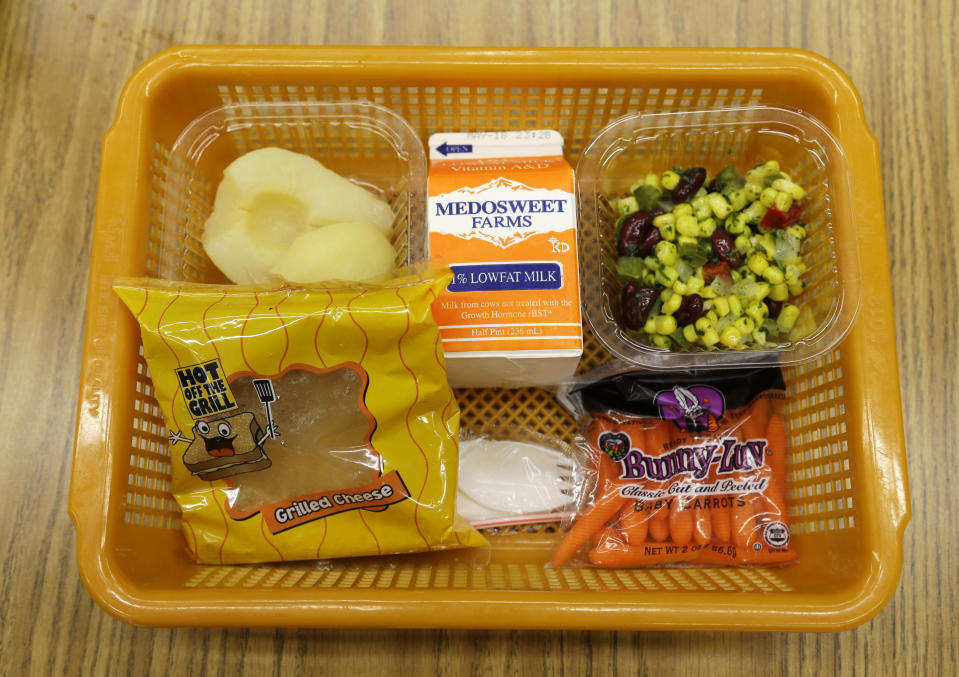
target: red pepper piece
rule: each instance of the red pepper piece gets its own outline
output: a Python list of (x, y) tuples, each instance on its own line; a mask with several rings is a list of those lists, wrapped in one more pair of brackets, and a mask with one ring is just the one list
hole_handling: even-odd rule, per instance
[(729, 263), (723, 261), (716, 263), (708, 263), (703, 265), (702, 272), (705, 284), (709, 284), (718, 278), (732, 284), (732, 278)]
[(798, 222), (802, 214), (802, 208), (795, 204), (791, 206), (786, 215), (786, 218), (784, 223), (784, 227), (788, 227)]
[(792, 205), (788, 212), (784, 212), (774, 206), (768, 208), (760, 223), (761, 227), (767, 229), (783, 229), (798, 222), (801, 216), (802, 210), (798, 205)]

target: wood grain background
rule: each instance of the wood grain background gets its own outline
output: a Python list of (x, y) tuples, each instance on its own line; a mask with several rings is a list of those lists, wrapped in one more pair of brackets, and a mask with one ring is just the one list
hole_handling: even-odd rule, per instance
[[(602, 2), (450, 0), (315, 2), (77, 0), (73, 2), (0, 0), (0, 418), (4, 422), (0, 455), (0, 674), (282, 674), (313, 670), (323, 674), (622, 674), (842, 674), (951, 675), (959, 673), (959, 530), (956, 526), (959, 427), (957, 414), (959, 227), (959, 11), (954, 1), (728, 2)], [(183, 43), (428, 44), (511, 46), (796, 46), (816, 51), (834, 60), (858, 84), (869, 122), (881, 143), (899, 358), (902, 387), (914, 515), (905, 537), (903, 579), (893, 601), (877, 618), (856, 630), (834, 635), (795, 634), (237, 630), (150, 630), (126, 626), (103, 613), (88, 597), (77, 574), (73, 531), (66, 513), (83, 316), (100, 140), (112, 120), (121, 87), (137, 65), (162, 48)]]

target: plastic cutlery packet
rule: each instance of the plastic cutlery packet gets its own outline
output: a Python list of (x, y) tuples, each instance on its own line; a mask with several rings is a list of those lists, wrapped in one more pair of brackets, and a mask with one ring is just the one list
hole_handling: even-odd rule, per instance
[(652, 371), (606, 365), (561, 390), (559, 399), (584, 421), (581, 442), (591, 458), (582, 502), (552, 560), (555, 567), (571, 561), (586, 561), (598, 567), (634, 567), (691, 564), (756, 566), (784, 564), (795, 560), (786, 501), (788, 447), (784, 412), (785, 388), (778, 367), (715, 371)]
[(430, 311), (431, 302), (450, 280), (449, 269), (427, 274), (410, 275), (377, 285), (344, 284), (313, 288), (217, 286), (144, 279), (119, 281), (114, 288), (140, 324), (144, 353), (156, 398), (169, 431), (173, 494), (180, 507), (187, 547), (199, 563), (245, 563), (404, 553), (485, 545), (485, 540), (454, 512), (454, 497), (447, 487), (456, 485), (459, 408), (447, 382), (437, 326)]
[(580, 458), (577, 449), (560, 441), (536, 433), (515, 431), (497, 432), (469, 437), (464, 435), (460, 442), (459, 479), (457, 490), (457, 512), (478, 528), (488, 528), (566, 520), (574, 514), (577, 498), (576, 491), (582, 486), (586, 459)]

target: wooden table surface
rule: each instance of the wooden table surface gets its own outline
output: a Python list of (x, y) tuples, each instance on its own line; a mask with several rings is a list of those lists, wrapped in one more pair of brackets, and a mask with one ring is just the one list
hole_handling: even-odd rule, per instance
[[(959, 531), (956, 527), (959, 401), (957, 394), (959, 231), (959, 13), (954, 0), (878, 3), (867, 0), (800, 2), (617, 2), (438, 0), (273, 3), (264, 1), (0, 0), (0, 306), (5, 320), (0, 331), (0, 516), (0, 674), (273, 674), (318, 669), (320, 674), (622, 674), (939, 674), (959, 674)], [(82, 586), (75, 563), (75, 537), (66, 511), (100, 140), (113, 118), (120, 88), (137, 65), (161, 49), (181, 43), (424, 44), (511, 46), (794, 46), (813, 50), (832, 59), (851, 76), (863, 96), (868, 121), (881, 145), (905, 425), (914, 515), (905, 537), (903, 578), (892, 602), (872, 622), (841, 634), (530, 632), (146, 629), (124, 625), (98, 609)]]

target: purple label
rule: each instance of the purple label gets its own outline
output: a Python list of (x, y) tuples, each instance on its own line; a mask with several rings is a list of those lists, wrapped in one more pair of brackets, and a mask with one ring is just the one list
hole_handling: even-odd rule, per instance
[(453, 292), (485, 291), (496, 290), (543, 290), (560, 289), (562, 285), (561, 266), (557, 263), (544, 262), (540, 263), (507, 263), (458, 265), (452, 266), (454, 278), (448, 289)]
[(710, 386), (694, 386), (687, 388), (680, 386), (675, 386), (670, 390), (661, 392), (655, 396), (662, 420), (671, 421), (680, 429), (695, 432), (708, 430), (715, 425), (715, 421), (723, 416), (725, 409), (724, 398), (720, 392)]

